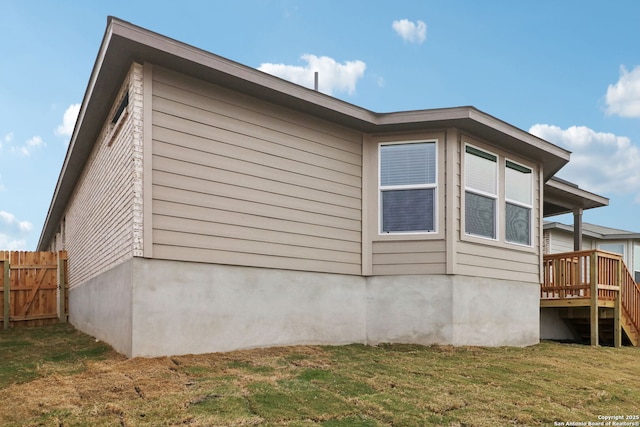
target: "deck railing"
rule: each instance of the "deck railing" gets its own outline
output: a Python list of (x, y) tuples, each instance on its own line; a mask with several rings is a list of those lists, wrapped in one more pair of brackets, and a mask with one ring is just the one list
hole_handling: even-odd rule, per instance
[(638, 336), (640, 337), (640, 286), (635, 282), (633, 277), (626, 267), (624, 267), (622, 275), (621, 304), (626, 316), (631, 320)]
[(597, 307), (601, 304), (615, 307), (619, 306), (625, 317), (629, 326), (635, 329), (636, 336), (640, 336), (640, 286), (634, 281), (623, 260), (621, 255), (599, 250), (582, 251), (544, 255), (543, 260), (543, 282), (541, 286), (541, 300), (548, 300), (561, 299), (568, 300), (577, 298), (589, 299), (592, 310), (597, 317)]

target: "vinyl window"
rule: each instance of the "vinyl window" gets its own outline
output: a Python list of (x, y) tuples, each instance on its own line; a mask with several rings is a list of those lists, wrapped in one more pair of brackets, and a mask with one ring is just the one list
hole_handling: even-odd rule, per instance
[(533, 177), (532, 170), (528, 168), (506, 159), (505, 178), (505, 239), (507, 242), (531, 246), (533, 181)]
[(425, 142), (415, 142), (384, 144), (379, 145), (379, 169), (380, 225), (380, 232), (384, 234), (391, 233), (428, 233), (436, 231), (437, 179), (437, 152), (435, 140)]
[(464, 165), (465, 179), (465, 233), (469, 235), (497, 239), (497, 226), (498, 172), (497, 155), (466, 145), (465, 150), (465, 161)]

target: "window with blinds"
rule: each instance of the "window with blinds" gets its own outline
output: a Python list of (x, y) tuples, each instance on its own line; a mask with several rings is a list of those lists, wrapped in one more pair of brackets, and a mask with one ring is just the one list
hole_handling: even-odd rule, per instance
[(465, 178), (465, 234), (479, 236), (493, 239), (497, 239), (497, 229), (496, 225), (498, 190), (497, 192), (498, 172), (497, 156), (469, 145), (465, 146), (465, 162), (464, 166)]
[(505, 180), (505, 240), (508, 242), (531, 246), (531, 222), (533, 185), (532, 176), (532, 170), (506, 159)]
[(423, 233), (436, 231), (436, 219), (437, 167), (436, 142), (413, 142), (380, 145), (379, 152), (379, 181), (381, 212), (380, 233)]

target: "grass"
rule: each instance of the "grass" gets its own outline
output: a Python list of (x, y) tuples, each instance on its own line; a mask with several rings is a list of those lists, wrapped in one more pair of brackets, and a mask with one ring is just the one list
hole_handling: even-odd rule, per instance
[(51, 327), (14, 329), (0, 332), (0, 413), (0, 426), (233, 426), (242, 425), (297, 426), (498, 426), (509, 425), (544, 426), (562, 422), (597, 422), (599, 415), (640, 416), (640, 348), (602, 348), (546, 342), (527, 348), (492, 348), (400, 345), (362, 346), (305, 346), (239, 351), (230, 353), (127, 360), (106, 346), (66, 325), (56, 325)]

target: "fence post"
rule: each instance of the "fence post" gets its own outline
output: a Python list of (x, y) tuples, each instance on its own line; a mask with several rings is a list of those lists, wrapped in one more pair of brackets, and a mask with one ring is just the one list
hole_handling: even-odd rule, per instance
[(4, 314), (3, 319), (4, 329), (8, 329), (10, 320), (10, 279), (9, 275), (10, 271), (10, 262), (8, 258), (3, 261), (3, 283), (4, 305)]
[(598, 254), (597, 250), (592, 252), (590, 262), (590, 287), (591, 297), (590, 318), (591, 346), (599, 346), (599, 336), (598, 305)]
[(59, 301), (58, 305), (59, 309), (58, 317), (60, 322), (66, 322), (67, 320), (66, 311), (67, 313), (66, 302), (66, 279), (65, 275), (66, 257), (62, 257), (62, 251), (59, 251), (57, 255), (58, 276), (59, 296)]

